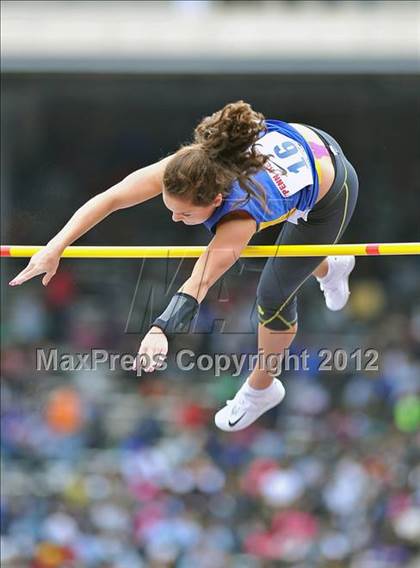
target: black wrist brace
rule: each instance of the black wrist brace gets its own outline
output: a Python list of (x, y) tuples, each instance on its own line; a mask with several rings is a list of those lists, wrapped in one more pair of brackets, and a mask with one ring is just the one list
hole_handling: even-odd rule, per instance
[(192, 296), (183, 292), (179, 292), (174, 295), (165, 311), (153, 322), (152, 326), (157, 326), (167, 335), (188, 332), (192, 321), (196, 315), (199, 309), (199, 302)]

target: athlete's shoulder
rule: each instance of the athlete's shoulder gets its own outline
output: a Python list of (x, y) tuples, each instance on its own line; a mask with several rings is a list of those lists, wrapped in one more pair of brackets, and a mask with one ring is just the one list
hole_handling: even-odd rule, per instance
[(288, 122), (278, 119), (266, 118), (264, 122), (269, 125), (275, 126), (279, 126), (284, 125), (288, 126), (289, 124)]
[(295, 128), (294, 129), (293, 123), (291, 123), (276, 119), (266, 119), (265, 122), (266, 128), (266, 132), (278, 132), (282, 134), (293, 138), (297, 134), (299, 134)]

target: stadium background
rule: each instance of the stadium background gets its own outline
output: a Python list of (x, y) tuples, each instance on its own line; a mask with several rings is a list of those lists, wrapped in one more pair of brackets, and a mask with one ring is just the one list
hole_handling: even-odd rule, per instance
[[(115, 353), (135, 353), (141, 336), (139, 329), (147, 298), (135, 287), (141, 270), (146, 289), (152, 285), (161, 297), (164, 261), (102, 260), (65, 260), (46, 290), (38, 278), (12, 290), (6, 284), (26, 263), (12, 258), (2, 262), (2, 457), (1, 548), (4, 567), (63, 568), (217, 567), (260, 568), (270, 567), (389, 568), (418, 566), (420, 533), (419, 398), (420, 356), (419, 263), (415, 257), (360, 258), (352, 280), (350, 304), (342, 313), (328, 313), (317, 285), (307, 282), (300, 296), (300, 330), (293, 350), (309, 349), (310, 371), (284, 373), (287, 395), (284, 403), (246, 431), (231, 435), (216, 431), (211, 417), (245, 377), (214, 377), (211, 372), (179, 372), (172, 360), (167, 371), (139, 378), (127, 371), (36, 372), (35, 349), (56, 347), (63, 353), (87, 352), (96, 347)], [(419, 6), (418, 2), (201, 2), (2, 2), (2, 243), (43, 244), (54, 235), (79, 206), (135, 169), (161, 158), (189, 138), (199, 119), (231, 101), (243, 98), (270, 118), (315, 125), (336, 137), (359, 172), (361, 191), (355, 215), (342, 242), (419, 241)], [(208, 243), (209, 235), (204, 228), (173, 224), (159, 197), (139, 207), (115, 213), (75, 244), (178, 245)], [(225, 291), (211, 291), (201, 316), (205, 322), (234, 313), (236, 325), (245, 325), (253, 306), (261, 261), (246, 261), (246, 279), (232, 271)], [(379, 351), (379, 372), (317, 372), (320, 348)], [(251, 353), (256, 351), (256, 335), (208, 333), (178, 340), (170, 352), (186, 346), (200, 353)], [(271, 244), (277, 228), (259, 234), (252, 243)], [(192, 260), (180, 266), (179, 281), (191, 270)]]

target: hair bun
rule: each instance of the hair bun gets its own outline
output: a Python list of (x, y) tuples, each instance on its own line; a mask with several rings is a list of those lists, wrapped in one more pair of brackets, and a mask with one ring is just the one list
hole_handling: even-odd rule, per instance
[(264, 188), (253, 176), (264, 167), (269, 157), (259, 152), (255, 143), (263, 132), (267, 130), (263, 114), (255, 112), (249, 104), (241, 100), (227, 105), (222, 109), (203, 119), (194, 131), (194, 143), (180, 148), (166, 166), (163, 179), (165, 191), (179, 197), (188, 197), (196, 205), (210, 205), (217, 195), (228, 196), (231, 190), (232, 183), (236, 181), (244, 191), (244, 199), (239, 199), (236, 208), (253, 197), (267, 209), (266, 197)]
[(261, 133), (266, 131), (265, 118), (263, 114), (255, 112), (249, 104), (241, 100), (236, 102), (227, 104), (224, 108), (203, 119), (194, 131), (194, 138), (195, 142), (201, 144), (210, 157), (214, 159), (219, 159), (228, 162), (233, 162), (237, 164), (249, 155), (249, 149), (258, 139)]

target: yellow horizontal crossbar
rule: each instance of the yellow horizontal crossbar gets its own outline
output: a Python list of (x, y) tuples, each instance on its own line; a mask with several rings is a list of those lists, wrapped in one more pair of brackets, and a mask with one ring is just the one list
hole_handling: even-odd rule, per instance
[[(322, 257), (334, 255), (338, 256), (345, 255), (367, 256), (386, 255), (420, 255), (420, 242), (412, 242), (408, 243), (351, 244), (319, 245), (263, 245), (247, 246), (243, 251), (240, 257), (251, 258), (281, 256), (284, 257)], [(197, 258), (206, 250), (205, 246), (80, 246), (69, 246), (64, 251), (61, 257), (72, 258)], [(1, 245), (1, 257), (30, 257), (44, 247), (37, 245)]]

